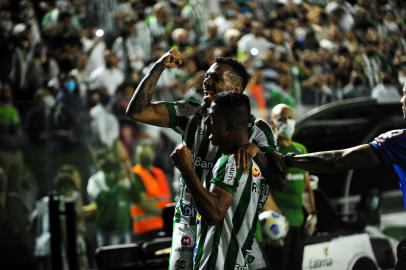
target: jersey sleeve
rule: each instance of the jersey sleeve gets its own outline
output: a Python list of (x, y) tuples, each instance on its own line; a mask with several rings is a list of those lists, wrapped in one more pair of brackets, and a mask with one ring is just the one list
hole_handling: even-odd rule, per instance
[(399, 130), (393, 130), (380, 135), (371, 142), (369, 144), (371, 147), (377, 154), (381, 160), (387, 163), (389, 162), (395, 164), (406, 164), (406, 129), (401, 129)]
[(238, 182), (242, 175), (242, 169), (237, 169), (235, 160), (234, 155), (223, 155), (216, 163), (213, 169), (213, 177), (210, 181), (211, 184), (214, 184), (222, 188), (230, 193), (234, 196), (238, 186)]
[(252, 118), (250, 122), (249, 130), (250, 138), (250, 142), (255, 144), (260, 148), (262, 152), (268, 152), (277, 151), (277, 148), (275, 140), (274, 135), (270, 126), (264, 120)]
[(183, 135), (186, 128), (189, 120), (199, 111), (201, 107), (199, 103), (191, 100), (179, 100), (181, 101), (164, 102), (167, 108), (169, 115), (169, 127), (173, 129), (176, 132)]

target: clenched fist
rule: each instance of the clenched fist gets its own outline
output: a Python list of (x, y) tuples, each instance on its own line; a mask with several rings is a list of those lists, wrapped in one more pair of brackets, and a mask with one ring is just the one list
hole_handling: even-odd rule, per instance
[(167, 68), (173, 68), (177, 67), (182, 64), (182, 60), (183, 61), (181, 53), (179, 52), (175, 49), (171, 49), (163, 55), (160, 58), (157, 62), (161, 64)]
[(189, 148), (184, 144), (179, 144), (174, 150), (171, 155), (171, 158), (174, 165), (182, 172), (189, 169), (193, 169), (192, 163), (193, 159), (192, 158), (192, 154)]

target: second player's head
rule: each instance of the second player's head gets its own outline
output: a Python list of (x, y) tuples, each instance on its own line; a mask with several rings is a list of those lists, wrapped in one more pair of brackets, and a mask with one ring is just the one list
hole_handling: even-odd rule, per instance
[(249, 80), (249, 76), (245, 68), (241, 63), (236, 60), (232, 58), (218, 57), (215, 61), (206, 72), (205, 78), (203, 82), (204, 97), (205, 103), (210, 103), (215, 95), (222, 92), (227, 91), (243, 92)]
[(221, 146), (225, 152), (232, 152), (237, 147), (244, 137), (248, 138), (248, 126), (250, 115), (250, 105), (248, 96), (241, 93), (228, 91), (230, 92), (221, 92), (215, 96), (208, 111), (207, 125), (210, 133), (209, 138), (215, 146), (216, 145)]

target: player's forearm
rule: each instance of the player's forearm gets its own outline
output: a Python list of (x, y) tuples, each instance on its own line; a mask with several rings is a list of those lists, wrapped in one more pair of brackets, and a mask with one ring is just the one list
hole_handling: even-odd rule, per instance
[(145, 107), (149, 105), (155, 90), (156, 83), (157, 83), (162, 73), (165, 68), (161, 62), (156, 62), (146, 76), (142, 80), (139, 84), (132, 97), (126, 110), (126, 114), (131, 117), (133, 115), (143, 111)]
[(333, 172), (341, 170), (345, 170), (343, 163), (343, 155), (342, 151), (327, 151), (325, 152), (319, 152), (301, 155), (297, 155), (289, 159), (285, 159), (288, 166), (301, 168), (310, 172), (315, 173), (324, 173)]
[(225, 212), (219, 199), (216, 195), (210, 192), (204, 188), (200, 180), (197, 176), (193, 169), (189, 170), (185, 170), (181, 171), (183, 178), (191, 194), (196, 208), (199, 213), (206, 222), (210, 225), (216, 225), (224, 216)]
[(319, 152), (293, 156), (295, 157), (284, 159), (288, 166), (301, 168), (313, 173), (324, 173), (371, 167), (378, 165), (380, 162), (376, 155), (367, 143), (362, 145), (346, 149), (331, 151)]

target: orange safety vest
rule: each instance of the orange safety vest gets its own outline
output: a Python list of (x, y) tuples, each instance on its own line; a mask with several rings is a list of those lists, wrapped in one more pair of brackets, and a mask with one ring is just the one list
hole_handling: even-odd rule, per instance
[[(137, 164), (132, 168), (132, 172), (138, 175), (143, 183), (146, 190), (147, 198), (154, 202), (156, 206), (162, 209), (169, 203), (171, 203), (170, 197), (170, 192), (166, 177), (163, 171), (156, 167), (152, 167), (151, 172), (141, 166), (142, 165)], [(138, 204), (133, 204), (131, 208), (131, 216), (133, 220), (133, 229), (134, 233), (139, 234), (151, 231), (157, 230), (161, 230), (163, 227), (163, 220), (161, 216), (157, 216), (153, 214), (145, 213), (143, 208)]]

